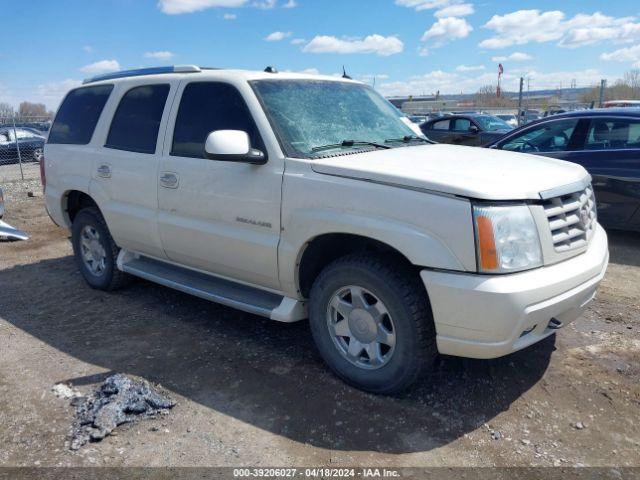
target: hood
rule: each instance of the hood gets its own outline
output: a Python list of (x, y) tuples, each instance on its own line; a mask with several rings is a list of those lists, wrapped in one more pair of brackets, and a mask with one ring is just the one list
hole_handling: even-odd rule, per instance
[(589, 175), (584, 168), (576, 164), (539, 156), (481, 148), (439, 144), (380, 150), (316, 159), (311, 162), (312, 169), (319, 173), (363, 180), (403, 187), (421, 189), (485, 200), (509, 200), (540, 199), (540, 192), (582, 181)]

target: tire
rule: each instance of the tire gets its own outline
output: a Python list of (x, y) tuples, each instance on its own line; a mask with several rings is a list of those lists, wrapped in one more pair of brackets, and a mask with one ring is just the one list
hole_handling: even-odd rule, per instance
[[(331, 369), (346, 382), (365, 391), (381, 394), (394, 394), (406, 389), (418, 379), (421, 373), (432, 366), (437, 356), (434, 323), (426, 291), (415, 271), (394, 257), (385, 258), (380, 256), (364, 254), (353, 254), (334, 261), (322, 271), (312, 286), (309, 304), (312, 335), (321, 356)], [(364, 349), (357, 355), (353, 355), (362, 345)], [(353, 352), (349, 349), (354, 339)], [(351, 337), (339, 336), (346, 333)]]
[[(129, 276), (117, 269), (117, 257), (120, 250), (115, 243), (109, 231), (103, 216), (96, 207), (87, 207), (78, 212), (73, 222), (72, 229), (72, 243), (76, 262), (85, 280), (92, 288), (107, 291), (113, 291), (127, 284), (129, 280)], [(93, 258), (93, 262), (86, 260), (87, 256)], [(91, 248), (87, 249), (87, 241)], [(98, 257), (102, 258), (98, 261)]]
[(43, 147), (36, 147), (33, 151), (31, 155), (31, 160), (34, 162), (39, 163), (43, 157)]

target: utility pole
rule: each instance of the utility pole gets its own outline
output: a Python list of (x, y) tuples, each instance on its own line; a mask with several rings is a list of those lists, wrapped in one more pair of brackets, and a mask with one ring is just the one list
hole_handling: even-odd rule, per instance
[(602, 108), (604, 103), (606, 84), (607, 83), (606, 79), (601, 79), (600, 89), (599, 104), (599, 108)]
[(523, 90), (524, 84), (524, 78), (520, 77), (519, 91), (518, 104), (518, 115), (517, 119), (519, 127), (520, 125), (521, 127), (523, 118), (522, 111)]

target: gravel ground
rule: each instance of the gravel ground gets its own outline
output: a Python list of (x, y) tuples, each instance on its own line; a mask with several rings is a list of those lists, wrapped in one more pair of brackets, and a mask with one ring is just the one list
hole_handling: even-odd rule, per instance
[[(348, 387), (326, 370), (316, 352), (306, 323), (278, 324), (142, 281), (114, 294), (90, 290), (82, 280), (73, 261), (67, 232), (54, 226), (45, 213), (38, 183), (3, 183), (8, 201), (6, 221), (32, 234), (28, 242), (0, 244), (0, 466), (396, 466), (640, 466), (640, 235), (611, 233), (611, 264), (597, 299), (582, 318), (542, 343), (502, 359), (481, 361), (445, 357), (415, 389), (398, 397), (373, 396)], [(163, 385), (177, 403), (169, 415), (117, 428), (112, 436), (74, 452), (65, 447), (75, 412), (67, 399), (57, 397), (51, 388), (60, 381), (85, 394), (116, 371)], [(29, 190), (37, 192), (35, 199), (26, 197)]]
[(39, 164), (32, 162), (26, 162), (22, 164), (22, 170), (19, 164), (1, 164), (1, 158), (0, 160), (0, 185), (4, 185), (7, 182), (14, 182), (20, 180), (24, 177), (25, 180), (35, 180), (40, 178)]

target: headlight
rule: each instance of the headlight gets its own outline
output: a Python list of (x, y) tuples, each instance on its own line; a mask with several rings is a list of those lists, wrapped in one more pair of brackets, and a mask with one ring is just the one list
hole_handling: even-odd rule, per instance
[(475, 227), (478, 270), (483, 273), (510, 273), (534, 268), (542, 265), (542, 254), (538, 232), (530, 210), (527, 205), (503, 206), (492, 206), (476, 204), (473, 208)]

